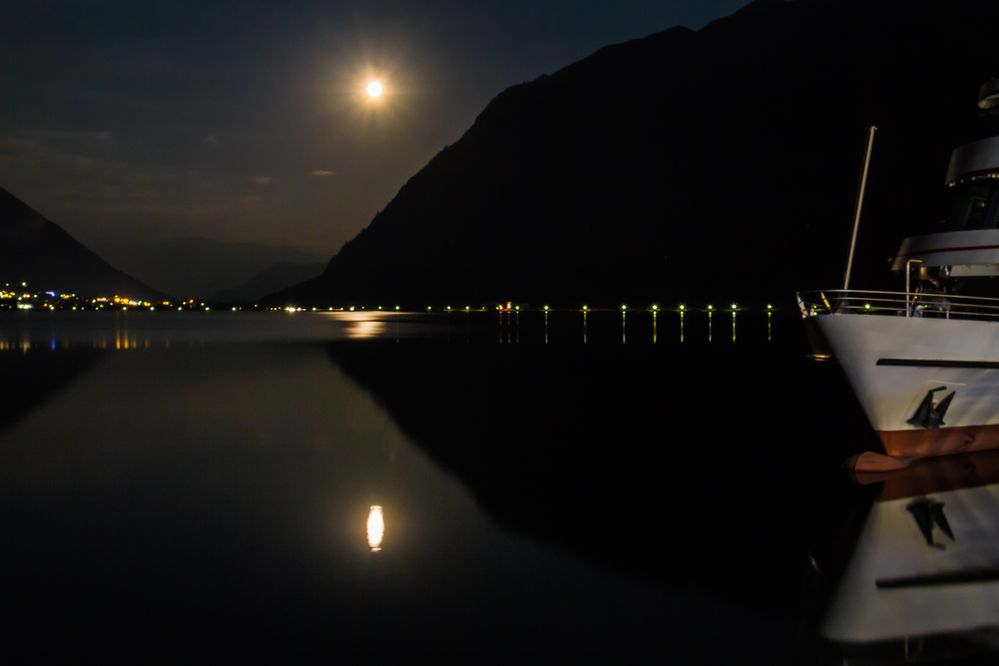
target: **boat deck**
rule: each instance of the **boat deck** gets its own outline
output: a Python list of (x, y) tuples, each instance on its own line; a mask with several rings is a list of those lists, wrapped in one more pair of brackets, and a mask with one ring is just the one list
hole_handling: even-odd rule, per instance
[(999, 298), (978, 297), (932, 292), (901, 292), (858, 290), (823, 290), (798, 293), (797, 300), (803, 319), (828, 314), (888, 315), (908, 317), (921, 317), (999, 321)]

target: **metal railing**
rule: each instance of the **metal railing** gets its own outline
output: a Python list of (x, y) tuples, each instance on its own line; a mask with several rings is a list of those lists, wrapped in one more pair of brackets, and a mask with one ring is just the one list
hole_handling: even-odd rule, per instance
[(927, 292), (902, 292), (847, 290), (827, 290), (823, 291), (800, 292), (797, 297), (802, 316), (806, 318), (826, 314), (890, 315), (895, 316), (958, 319), (999, 320), (999, 298), (991, 298)]

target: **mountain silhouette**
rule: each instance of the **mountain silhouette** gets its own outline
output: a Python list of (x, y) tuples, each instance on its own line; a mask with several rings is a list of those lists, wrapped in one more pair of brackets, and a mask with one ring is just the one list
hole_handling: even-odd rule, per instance
[(4, 189), (0, 187), (0, 282), (26, 282), (33, 291), (52, 290), (86, 296), (119, 294), (134, 297), (159, 297), (163, 294), (113, 267), (62, 229)]
[[(189, 237), (145, 242), (108, 242), (100, 245), (103, 254), (127, 272), (181, 297), (192, 297), (217, 299), (220, 292), (240, 287), (274, 265), (283, 263), (300, 264), (319, 262), (319, 257), (292, 247), (249, 242), (227, 242), (201, 237)], [(294, 274), (286, 280), (276, 279), (248, 298), (258, 297), (322, 273), (321, 267), (315, 271)]]
[(959, 0), (943, 3), (884, 0), (758, 1), (696, 32), (681, 27), (606, 48), (557, 72), (505, 90), (490, 103), (460, 140), (444, 149), (408, 181), (373, 221), (334, 256), (321, 276), (269, 297), (271, 304), (333, 305), (353, 302), (485, 302), (498, 299), (574, 303), (646, 298), (790, 299), (796, 289), (835, 286), (841, 280), (868, 125), (879, 126), (853, 277), (856, 286), (892, 285), (887, 262), (904, 236), (921, 232), (940, 220), (947, 158), (953, 146), (996, 132), (975, 105), (978, 88), (999, 72), (998, 4), (990, 0)]
[(278, 262), (257, 273), (241, 284), (218, 292), (211, 297), (212, 302), (254, 304), (263, 297), (275, 291), (314, 277), (322, 273), (326, 265), (322, 263), (302, 263)]

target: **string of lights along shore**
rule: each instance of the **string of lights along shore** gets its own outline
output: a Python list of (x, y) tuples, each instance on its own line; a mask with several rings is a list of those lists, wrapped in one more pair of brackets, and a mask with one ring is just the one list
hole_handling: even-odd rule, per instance
[[(403, 319), (444, 323), (448, 342), (452, 342), (452, 329), (463, 328), (466, 340), (470, 342), (472, 322), (480, 332), (484, 326), (492, 326), (495, 341), (503, 343), (538, 342), (549, 344), (555, 335), (562, 341), (580, 340), (585, 344), (593, 340), (595, 329), (602, 331), (596, 338), (606, 341), (617, 338), (621, 342), (650, 340), (655, 345), (665, 335), (664, 341), (686, 342), (691, 333), (710, 342), (721, 336), (737, 343), (739, 336), (738, 317), (744, 314), (744, 333), (759, 334), (763, 329), (753, 321), (765, 315), (766, 341), (774, 340), (774, 316), (778, 311), (774, 304), (743, 304), (732, 302), (726, 305), (677, 303), (663, 306), (658, 303), (637, 305), (621, 304), (540, 305), (510, 301), (480, 305), (429, 304), (424, 306), (351, 304), (321, 307), (292, 305), (273, 306), (209, 303), (195, 299), (149, 301), (118, 295), (86, 297), (49, 290), (36, 292), (25, 281), (5, 284), (0, 291), (0, 309), (75, 312), (99, 311), (153, 313), (190, 312), (252, 312), (293, 315), (304, 314), (325, 315), (346, 324), (346, 337), (359, 339), (393, 337), (393, 331), (386, 323)], [(106, 347), (123, 350), (138, 349), (143, 346), (126, 335)], [(0, 348), (24, 348), (24, 341), (0, 341)], [(866, 304), (865, 310), (871, 312), (879, 309)], [(394, 337), (400, 338), (397, 326)]]

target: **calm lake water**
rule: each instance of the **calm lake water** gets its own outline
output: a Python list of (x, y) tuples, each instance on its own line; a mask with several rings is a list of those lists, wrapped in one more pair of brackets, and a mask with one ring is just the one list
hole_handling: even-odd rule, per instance
[[(373, 313), (0, 314), (0, 355), (5, 407), (0, 418), (0, 568), (3, 651), (17, 659), (94, 656), (110, 661), (279, 659), (285, 661), (397, 663), (421, 656), (468, 663), (898, 663), (938, 656), (990, 659), (990, 581), (970, 583), (986, 600), (960, 627), (934, 624), (947, 607), (924, 609), (909, 631), (846, 647), (822, 635), (833, 605), (849, 617), (881, 603), (837, 592), (855, 569), (855, 551), (886, 484), (857, 485), (840, 470), (846, 455), (878, 446), (834, 365), (807, 361), (802, 331), (793, 316), (715, 315), (709, 336), (706, 313), (687, 314), (682, 335), (677, 315), (598, 313), (554, 314), (385, 315)], [(989, 488), (992, 457), (972, 460), (978, 487)]]

